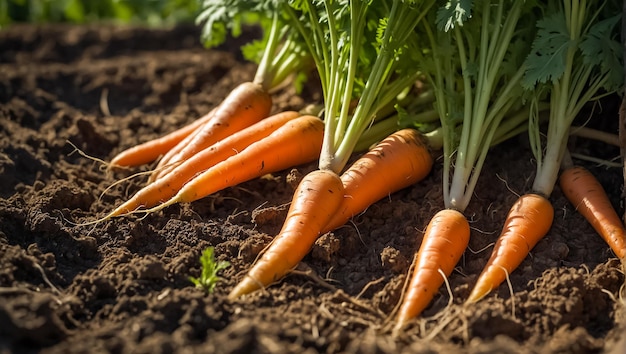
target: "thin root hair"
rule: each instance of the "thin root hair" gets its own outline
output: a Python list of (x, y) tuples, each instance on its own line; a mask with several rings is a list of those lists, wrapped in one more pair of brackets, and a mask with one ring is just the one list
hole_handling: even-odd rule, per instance
[(449, 295), (449, 299), (447, 304), (445, 308), (440, 312), (431, 317), (430, 320), (440, 320), (439, 322), (423, 339), (427, 341), (431, 341), (457, 316), (454, 316), (453, 303), (454, 297), (448, 280), (444, 272), (440, 269), (437, 270), (443, 278), (447, 291)]
[(337, 291), (337, 288), (324, 279), (319, 276), (313, 269), (304, 262), (300, 262), (296, 267), (289, 272), (289, 274), (294, 275), (299, 275), (307, 277), (315, 283), (330, 291), (335, 292)]
[(99, 158), (91, 156), (87, 154), (70, 141), (66, 139), (66, 143), (67, 143), (72, 146), (74, 150), (73, 150), (67, 155), (70, 156), (76, 152), (81, 156), (88, 159), (101, 164), (100, 169), (101, 171), (111, 166), (111, 164)]
[(505, 178), (503, 178), (497, 173), (496, 172), (496, 177), (504, 184), (506, 189), (513, 194), (518, 198), (520, 197), (520, 194), (513, 190), (508, 184), (508, 183)]
[(362, 289), (355, 297), (357, 299), (358, 299), (372, 286), (376, 285), (380, 283), (386, 279), (384, 276), (379, 278), (368, 282)]
[[(139, 172), (123, 178), (112, 183), (111, 185), (107, 186), (99, 196), (97, 200), (99, 203), (102, 199), (105, 194), (110, 190), (116, 186), (124, 182), (131, 180), (131, 179), (152, 173), (152, 171), (145, 171), (143, 172)], [(127, 196), (128, 192), (128, 189), (126, 189), (125, 193)]]
[[(227, 216), (226, 221), (227, 223), (232, 224), (232, 220), (237, 217), (241, 215), (246, 215), (248, 212), (246, 210), (242, 210), (238, 212), (236, 208), (231, 214)], [(233, 199), (239, 201), (238, 199), (232, 198)]]
[(350, 223), (353, 225), (358, 237), (360, 241), (363, 246), (366, 246), (366, 244), (363, 239), (362, 235), (358, 227), (355, 222), (351, 219), (350, 218)]
[[(618, 301), (618, 299), (613, 293), (606, 289), (603, 288), (599, 290), (604, 293), (607, 294), (613, 303), (617, 303)], [(620, 300), (622, 300), (621, 293), (621, 291), (620, 294), (618, 296)], [(623, 286), (623, 283), (621, 287), (620, 286), (620, 291)]]
[(482, 248), (478, 250), (474, 251), (471, 247), (468, 246), (467, 248), (472, 254), (476, 255), (481, 253), (494, 246), (495, 244), (495, 242), (491, 242)]
[(484, 231), (476, 227), (471, 226), (470, 229), (478, 232), (485, 235), (492, 235), (496, 233), (497, 231), (498, 230), (489, 231), (491, 232)]
[(413, 272), (417, 262), (417, 254), (415, 254), (411, 263), (409, 267), (409, 271), (406, 276), (402, 287), (400, 299), (393, 308), (381, 326), (387, 331), (391, 330), (392, 337), (397, 338), (399, 334), (394, 326), (393, 319), (397, 314), (401, 306), (408, 287), (410, 283), (411, 279), (411, 273)]
[(99, 103), (100, 109), (104, 116), (107, 117), (111, 116), (111, 114), (108, 103), (108, 94), (109, 92), (107, 87), (104, 87), (101, 92)]
[(515, 304), (515, 295), (513, 287), (509, 276), (509, 272), (503, 267), (501, 267), (502, 269), (505, 273), (505, 277), (510, 294), (511, 306), (511, 314), (513, 319), (516, 319)]
[(455, 272), (459, 274), (464, 277), (467, 277), (468, 275), (462, 271), (462, 267), (456, 267), (452, 270)]

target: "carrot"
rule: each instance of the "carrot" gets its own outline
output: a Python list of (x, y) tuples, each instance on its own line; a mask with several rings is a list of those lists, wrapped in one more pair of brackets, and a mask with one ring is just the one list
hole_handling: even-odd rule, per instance
[(114, 157), (109, 164), (114, 167), (128, 167), (137, 166), (152, 162), (165, 154), (171, 149), (201, 126), (207, 122), (213, 117), (214, 109), (209, 113), (185, 126), (166, 135), (143, 143), (132, 147), (121, 152)]
[(267, 250), (249, 271), (242, 281), (238, 283), (227, 297), (233, 299), (257, 290), (274, 282), (284, 276), (304, 258), (320, 234), (321, 230), (328, 222), (339, 206), (343, 198), (343, 187), (340, 177), (334, 172), (327, 170), (315, 170), (304, 177), (296, 190), (282, 229), (272, 242)]
[(172, 197), (189, 181), (199, 174), (243, 150), (253, 143), (266, 137), (288, 122), (299, 116), (299, 112), (291, 111), (286, 111), (267, 118), (230, 136), (199, 152), (160, 178), (144, 187), (122, 205), (115, 210), (110, 216), (116, 216), (130, 212), (140, 207), (149, 208), (166, 201)]
[(172, 169), (174, 165), (183, 161), (220, 140), (267, 117), (270, 113), (272, 105), (272, 100), (269, 94), (261, 85), (247, 81), (235, 88), (216, 109), (211, 120), (199, 128), (191, 141), (179, 144), (166, 153), (160, 161), (148, 182), (152, 182)]
[[(282, 170), (296, 165), (314, 161), (320, 154), (323, 137), (324, 124), (318, 117), (305, 115), (290, 121), (285, 124), (268, 136), (250, 145), (239, 153), (217, 164), (195, 177), (181, 188), (178, 193), (166, 202), (151, 209), (144, 210), (148, 213), (160, 210), (176, 203), (191, 202), (199, 199), (226, 188), (234, 186), (265, 174)], [(120, 212), (116, 209), (104, 219)], [(127, 206), (122, 205), (118, 209), (128, 210)]]
[[(307, 175), (296, 192), (282, 230), (268, 250), (250, 271), (247, 277), (228, 295), (233, 298), (249, 293), (269, 284), (283, 276), (300, 261), (304, 258), (318, 236), (344, 223), (355, 214), (386, 195), (416, 182), (428, 174), (433, 162), (427, 147), (421, 139), (419, 132), (413, 129), (405, 129), (391, 135), (359, 159), (339, 179), (334, 172), (323, 170)], [(341, 182), (340, 194), (329, 188), (313, 187), (319, 183), (333, 183), (336, 178)], [(316, 216), (310, 220), (310, 215), (317, 215), (324, 213), (322, 217)], [(321, 218), (325, 218), (326, 223), (322, 223)], [(316, 175), (321, 173), (325, 178)]]
[(583, 167), (579, 166), (573, 166), (562, 171), (559, 180), (560, 186), (565, 196), (587, 220), (611, 248), (618, 258), (622, 259), (626, 258), (626, 234), (621, 220), (612, 205), (604, 189), (592, 173)]
[(431, 220), (427, 227), (420, 247), (416, 255), (416, 261), (412, 277), (404, 296), (397, 317), (394, 332), (399, 331), (410, 319), (419, 315), (428, 305), (445, 280), (439, 271), (444, 273), (446, 277), (450, 275), (464, 252), (469, 242), (470, 230), (468, 221), (461, 212), (451, 209), (445, 209), (438, 212)]
[(394, 192), (409, 186), (423, 179), (431, 171), (433, 160), (429, 151), (419, 132), (413, 129), (407, 128), (396, 132), (384, 139), (350, 166), (341, 176), (344, 187), (344, 201), (322, 233), (333, 230), (346, 223), (349, 219), (375, 202)]
[(467, 301), (469, 303), (477, 302), (502, 283), (509, 274), (518, 267), (538, 242), (549, 230), (553, 221), (554, 213), (552, 205), (548, 199), (538, 194), (524, 194), (513, 205), (505, 221), (503, 230), (495, 245), (491, 256), (479, 277)]

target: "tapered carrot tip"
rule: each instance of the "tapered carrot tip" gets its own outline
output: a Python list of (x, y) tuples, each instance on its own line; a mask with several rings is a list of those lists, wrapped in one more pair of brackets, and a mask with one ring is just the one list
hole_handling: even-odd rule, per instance
[(338, 209), (344, 195), (343, 185), (339, 176), (332, 171), (316, 170), (306, 175), (300, 183), (295, 192), (282, 229), (259, 259), (253, 266), (245, 277), (231, 292), (228, 297), (233, 299), (260, 289), (273, 283), (281, 278), (293, 269), (304, 258), (319, 236), (322, 229)]
[(252, 293), (265, 287), (265, 285), (253, 278), (248, 275), (246, 275), (236, 286), (229, 294), (227, 298), (234, 299), (238, 298), (244, 295)]
[[(496, 284), (490, 282), (482, 277), (479, 277), (478, 281), (470, 294), (470, 295), (466, 301), (468, 303), (474, 303), (479, 301), (491, 292), (495, 287), (501, 284), (494, 285)], [(498, 270), (505, 274), (503, 278), (507, 276), (503, 269)]]
[(129, 206), (130, 203), (126, 202), (116, 208), (107, 215), (109, 217), (115, 217), (124, 215), (129, 213), (133, 211)]
[(429, 304), (444, 282), (444, 276), (449, 277), (468, 245), (470, 233), (469, 223), (463, 214), (458, 211), (450, 209), (440, 210), (433, 218), (428, 225), (418, 252), (411, 280), (404, 295), (393, 332), (395, 337), (409, 320), (420, 315)]
[(537, 194), (524, 194), (516, 201), (509, 212), (501, 233), (495, 245), (491, 256), (479, 277), (467, 301), (469, 304), (479, 301), (502, 283), (508, 275), (518, 267), (534, 247), (547, 233), (551, 227), (554, 215), (554, 210), (549, 200)]

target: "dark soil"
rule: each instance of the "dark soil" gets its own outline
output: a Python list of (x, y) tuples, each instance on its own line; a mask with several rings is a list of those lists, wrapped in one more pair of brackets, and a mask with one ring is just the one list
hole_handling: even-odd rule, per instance
[[(422, 182), (379, 201), (347, 226), (321, 237), (297, 271), (267, 289), (233, 302), (225, 296), (280, 227), (293, 190), (293, 178), (315, 168), (315, 163), (231, 188), (191, 204), (173, 206), (144, 218), (122, 217), (93, 226), (74, 226), (102, 216), (142, 186), (144, 178), (134, 178), (106, 190), (110, 185), (131, 173), (111, 173), (75, 151), (68, 141), (90, 156), (108, 160), (124, 149), (167, 133), (210, 111), (234, 86), (253, 77), (256, 66), (240, 59), (237, 40), (224, 47), (209, 51), (200, 47), (198, 29), (191, 27), (158, 30), (137, 28), (13, 26), (0, 33), (0, 353), (67, 353), (90, 352), (141, 353), (181, 352), (232, 353), (428, 353), (437, 352), (502, 353), (567, 353), (622, 352), (617, 341), (624, 336), (624, 313), (618, 295), (625, 278), (613, 253), (556, 189), (551, 198), (556, 210), (552, 229), (510, 278), (513, 295), (506, 284), (478, 304), (466, 308), (461, 305), (486, 261), (507, 212), (517, 194), (528, 191), (534, 175), (534, 162), (524, 134), (492, 150), (473, 199), (466, 213), (472, 224), (471, 248), (449, 279), (454, 305), (446, 307), (450, 297), (444, 286), (426, 312), (395, 339), (389, 335), (387, 323), (401, 292), (406, 273), (430, 217), (442, 207), (440, 165)], [(232, 262), (212, 295), (194, 287), (187, 277), (200, 275), (199, 256), (207, 246), (214, 246), (218, 259)], [(274, 111), (297, 109), (321, 99), (313, 84), (297, 96), (290, 87), (276, 91)], [(610, 169), (582, 162), (598, 176), (621, 214), (622, 177), (620, 168)], [(595, 118), (591, 124), (608, 131), (617, 132), (617, 100), (608, 98), (602, 105), (603, 122)], [(576, 152), (608, 159), (618, 156), (619, 149), (577, 139)]]

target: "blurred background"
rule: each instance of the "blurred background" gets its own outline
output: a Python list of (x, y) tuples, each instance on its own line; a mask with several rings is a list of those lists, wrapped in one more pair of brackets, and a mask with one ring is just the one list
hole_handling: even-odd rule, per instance
[(91, 23), (97, 21), (120, 23), (139, 23), (150, 26), (164, 26), (176, 23), (193, 22), (199, 11), (201, 0), (0, 0), (0, 28), (19, 22), (38, 23), (62, 22), (69, 23)]

